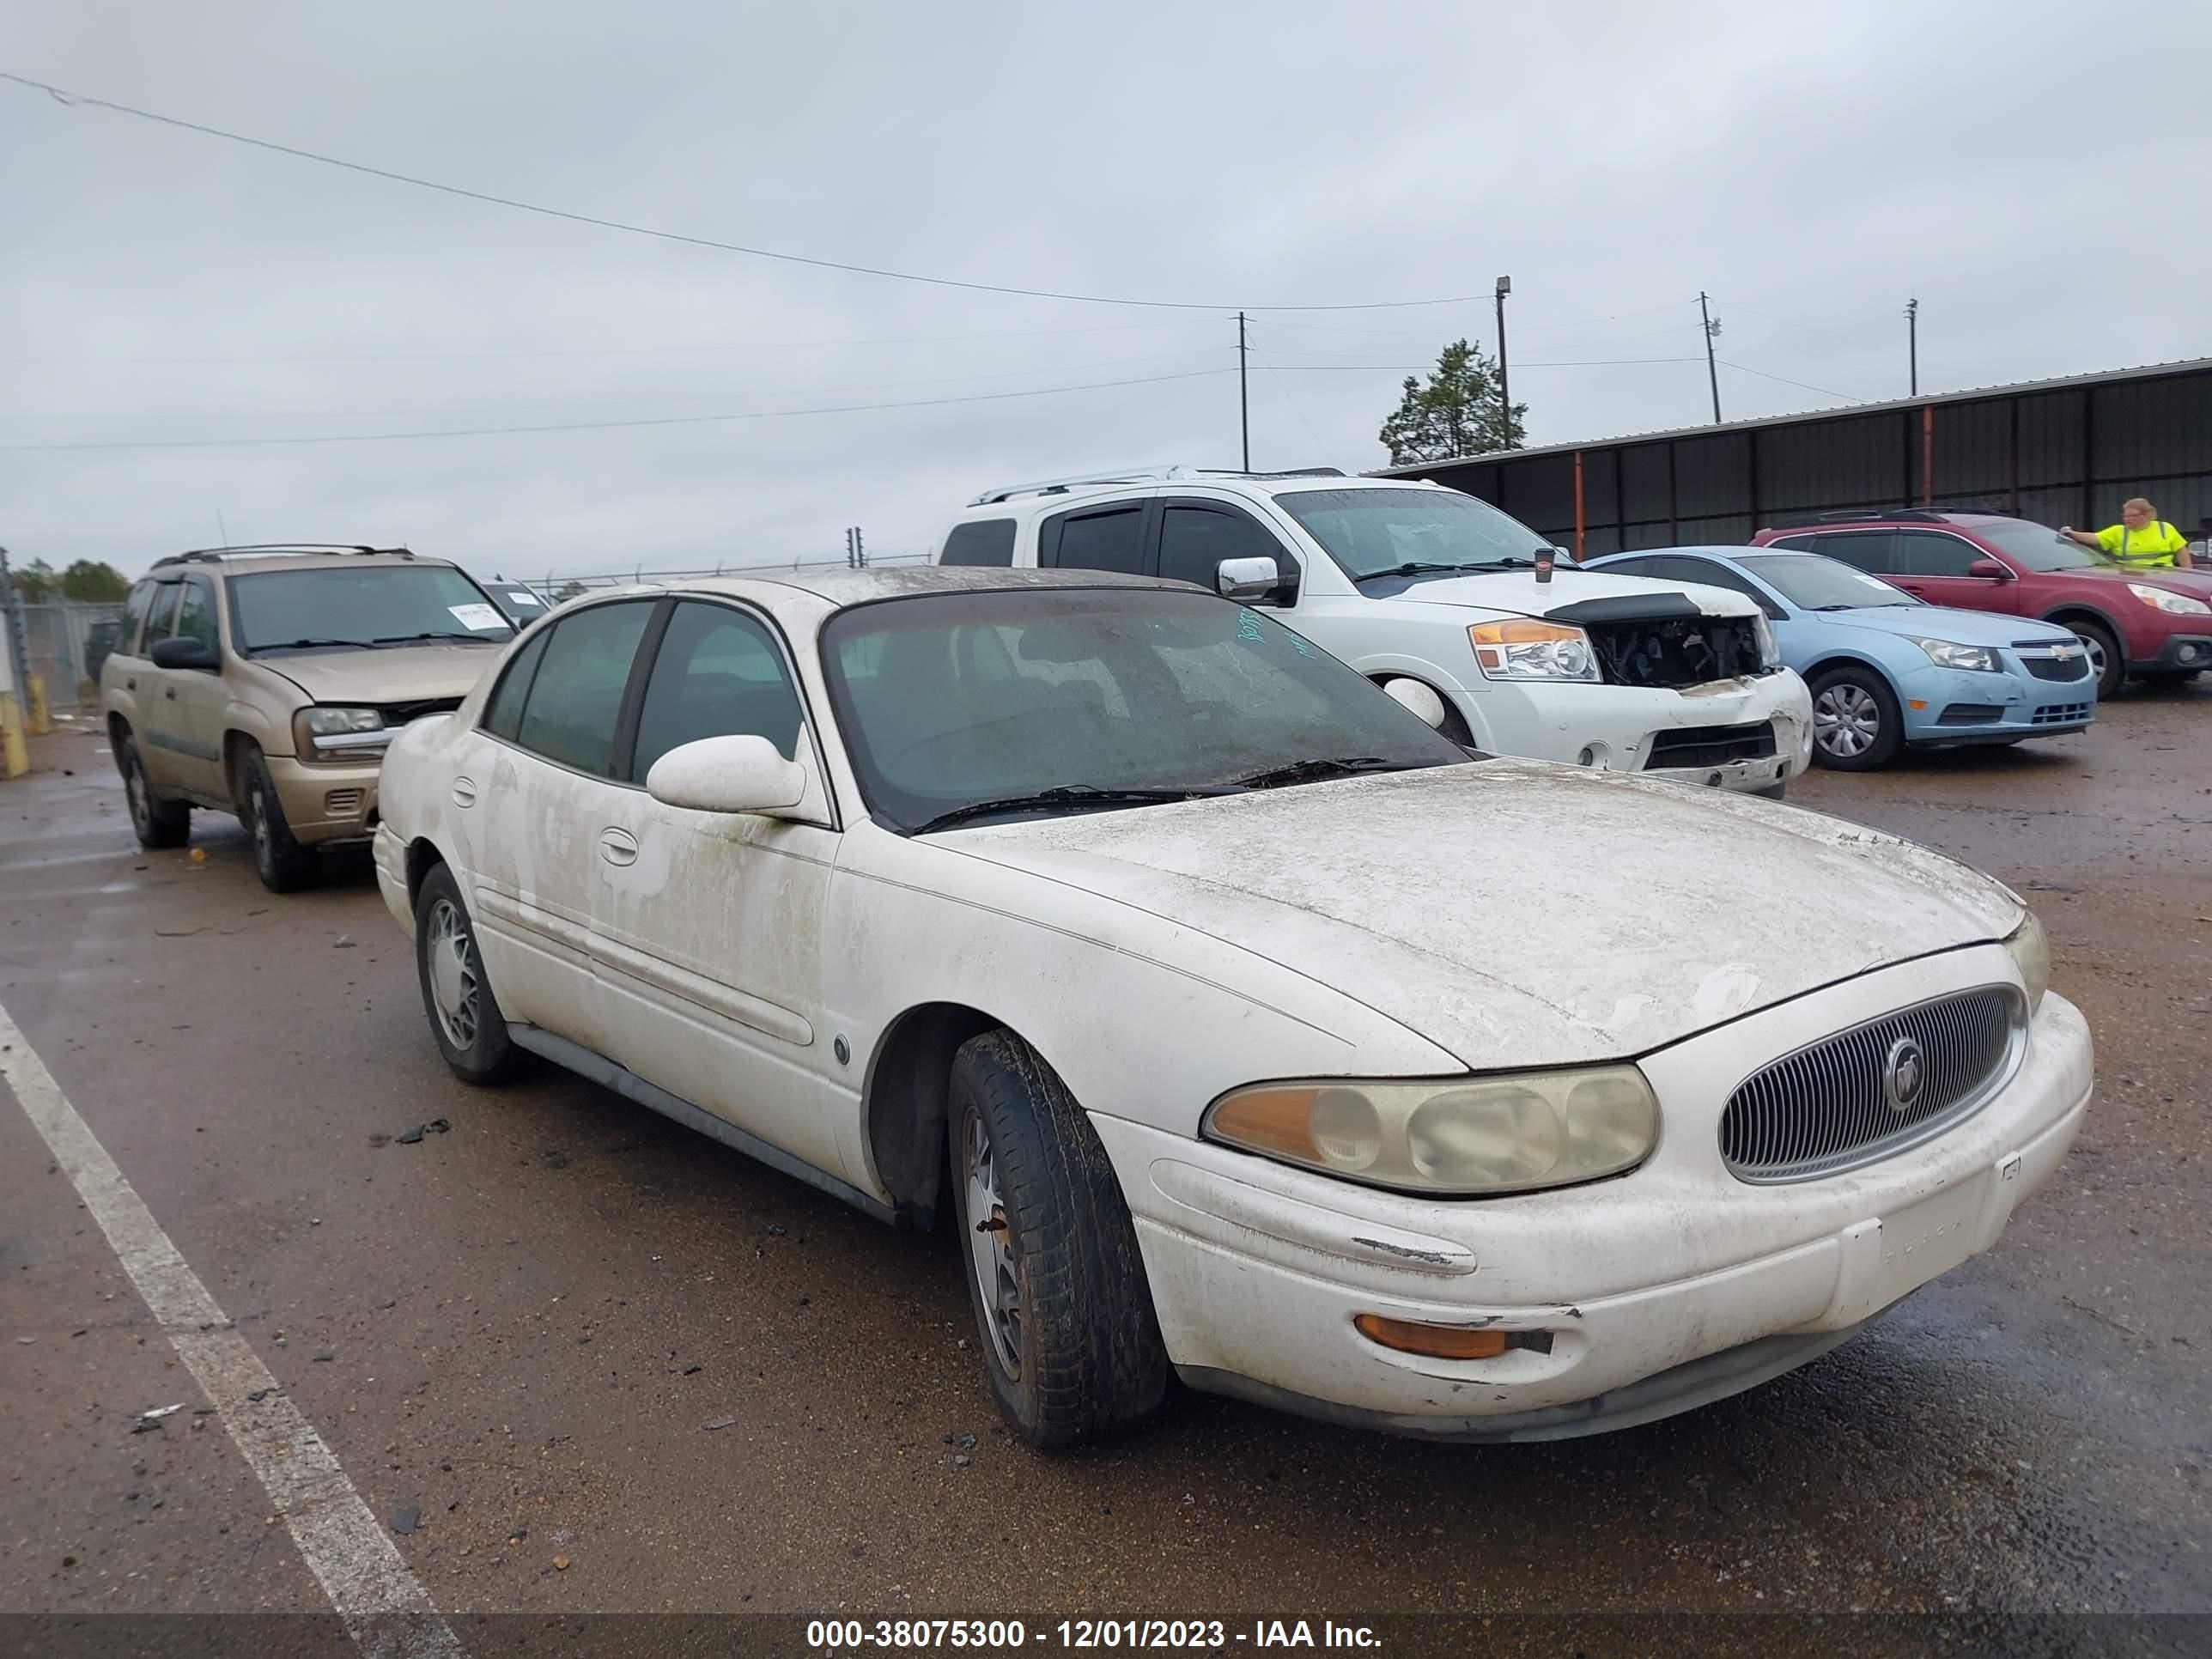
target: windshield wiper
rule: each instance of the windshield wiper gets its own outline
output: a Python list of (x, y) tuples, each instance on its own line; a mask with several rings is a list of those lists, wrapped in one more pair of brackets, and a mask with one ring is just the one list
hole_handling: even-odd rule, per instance
[(1423, 574), (1454, 572), (1484, 568), (1479, 565), (1437, 562), (1407, 562), (1389, 568), (1364, 573), (1351, 578), (1355, 585), (1362, 585), (1371, 580), (1391, 577), (1401, 577)]
[(1219, 788), (1135, 789), (1098, 788), (1083, 785), (1064, 785), (1026, 794), (972, 803), (944, 812), (915, 827), (910, 833), (923, 834), (976, 817), (1000, 813), (1068, 806), (1135, 805), (1175, 802), (1232, 793)]
[(1259, 789), (1304, 783), (1375, 771), (1411, 769), (1405, 764), (1373, 755), (1338, 757), (1312, 757), (1263, 770), (1234, 781), (1247, 789)]
[(375, 645), (389, 645), (430, 641), (455, 641), (495, 644), (505, 642), (488, 638), (484, 634), (450, 631), (427, 631), (419, 633), (394, 636), (380, 636), (369, 642)]
[(306, 637), (287, 641), (276, 641), (255, 644), (246, 647), (246, 654), (253, 654), (265, 650), (303, 648), (323, 647), (340, 647), (368, 649), (377, 641), (348, 638), (324, 637)]

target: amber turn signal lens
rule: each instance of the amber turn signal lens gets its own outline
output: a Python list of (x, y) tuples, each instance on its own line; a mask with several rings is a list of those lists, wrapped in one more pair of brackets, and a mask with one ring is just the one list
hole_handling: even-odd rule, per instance
[(1495, 1358), (1504, 1352), (1508, 1347), (1507, 1333), (1495, 1329), (1472, 1329), (1399, 1320), (1369, 1313), (1355, 1316), (1355, 1328), (1370, 1340), (1393, 1350), (1446, 1359), (1476, 1359)]

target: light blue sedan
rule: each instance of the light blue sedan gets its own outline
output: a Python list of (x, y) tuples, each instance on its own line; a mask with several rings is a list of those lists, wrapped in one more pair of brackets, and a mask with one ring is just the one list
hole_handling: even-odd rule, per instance
[(1728, 588), (1757, 599), (1770, 619), (1782, 659), (1808, 683), (1814, 711), (1814, 762), (1848, 771), (1879, 768), (1908, 744), (2005, 744), (2081, 731), (2095, 715), (2095, 684), (2083, 646), (2063, 627), (2021, 617), (1933, 606), (1842, 562), (1811, 553), (1767, 548), (1701, 546), (1622, 553), (1590, 560), (1587, 567), (1666, 580)]

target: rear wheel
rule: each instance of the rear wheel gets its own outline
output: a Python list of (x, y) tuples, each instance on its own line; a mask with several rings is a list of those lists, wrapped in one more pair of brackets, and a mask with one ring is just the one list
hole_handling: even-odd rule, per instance
[(2085, 618), (2069, 618), (2064, 623), (2084, 644), (2100, 699), (2110, 698), (2118, 693), (2125, 677), (2125, 659), (2116, 636), (2103, 623)]
[(117, 759), (125, 783), (134, 832), (141, 846), (152, 851), (184, 846), (189, 837), (191, 810), (187, 803), (155, 799), (132, 737), (120, 738)]
[(1119, 1433), (1152, 1415), (1164, 1398), (1169, 1371), (1131, 1218), (1114, 1169), (1085, 1112), (1044, 1061), (1018, 1038), (1000, 1030), (970, 1039), (954, 1056), (949, 1093), (955, 1210), (989, 1385), (1003, 1417), (1024, 1442), (1044, 1449), (1081, 1445)]
[(1810, 690), (1814, 716), (1813, 760), (1832, 769), (1852, 771), (1873, 769), (1889, 762), (1902, 746), (1902, 714), (1885, 679), (1869, 669), (1848, 665), (1821, 673)]
[(471, 921), (449, 867), (441, 862), (426, 875), (416, 897), (415, 930), (419, 981), (426, 1013), (446, 1064), (464, 1080), (477, 1085), (495, 1083), (515, 1070), (521, 1060), (485, 975)]
[(294, 839), (263, 753), (257, 747), (248, 749), (241, 763), (243, 786), (240, 815), (252, 841), (257, 872), (264, 887), (275, 893), (292, 892), (310, 884), (320, 869), (316, 854)]

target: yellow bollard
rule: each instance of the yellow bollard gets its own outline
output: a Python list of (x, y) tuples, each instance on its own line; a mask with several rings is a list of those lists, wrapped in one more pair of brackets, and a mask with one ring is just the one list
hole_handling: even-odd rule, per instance
[(24, 720), (25, 728), (30, 736), (43, 736), (52, 734), (52, 719), (42, 676), (30, 675), (27, 678), (27, 709)]
[(0, 779), (21, 776), (28, 770), (28, 757), (22, 718), (15, 694), (0, 690)]

